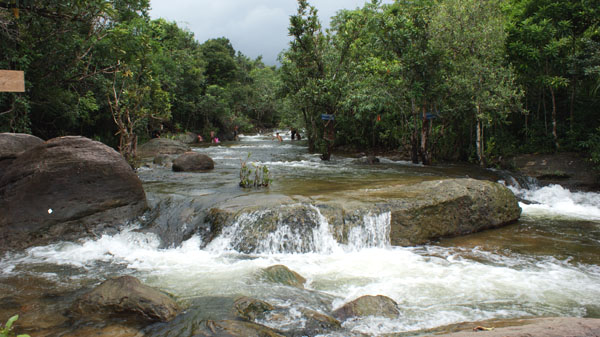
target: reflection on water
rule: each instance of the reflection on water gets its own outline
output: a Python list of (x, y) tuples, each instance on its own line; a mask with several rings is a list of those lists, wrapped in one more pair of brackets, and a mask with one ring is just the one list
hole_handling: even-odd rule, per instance
[[(132, 227), (120, 233), (76, 243), (63, 243), (29, 249), (26, 253), (8, 255), (0, 260), (0, 285), (5, 293), (13, 294), (1, 299), (0, 319), (6, 317), (25, 301), (41, 307), (48, 302), (54, 303), (52, 311), (60, 313), (81, 288), (114, 275), (131, 274), (186, 301), (208, 296), (249, 295), (282, 307), (288, 312), (284, 320), (261, 323), (277, 328), (293, 329), (300, 324), (297, 313), (306, 308), (326, 313), (347, 302), (364, 295), (386, 295), (399, 303), (401, 314), (397, 319), (365, 318), (344, 322), (345, 334), (352, 331), (373, 335), (396, 332), (418, 331), (461, 322), (534, 316), (579, 316), (600, 317), (600, 309), (596, 299), (600, 297), (600, 226), (598, 193), (572, 193), (558, 187), (552, 188), (514, 191), (538, 205), (525, 205), (522, 219), (516, 224), (467, 236), (442, 240), (437, 244), (408, 248), (390, 247), (386, 241), (390, 214), (373, 214), (364, 218), (364, 227), (351, 234), (348, 246), (335, 243), (323, 218), (310, 235), (297, 235), (282, 228), (253, 254), (240, 254), (230, 248), (241, 228), (231, 228), (204, 249), (200, 237), (193, 237), (178, 248), (160, 249), (160, 240), (152, 234), (138, 232)], [(147, 168), (139, 173), (151, 201), (175, 195), (181, 198), (197, 198), (208, 206), (235, 196), (267, 193), (309, 196), (447, 177), (469, 176), (480, 178), (492, 178), (493, 172), (457, 166), (427, 168), (400, 161), (385, 160), (375, 165), (364, 164), (361, 158), (334, 157), (331, 162), (321, 162), (317, 156), (307, 153), (303, 143), (287, 141), (278, 143), (265, 136), (242, 137), (241, 142), (199, 147), (195, 151), (207, 154), (215, 160), (215, 170), (207, 174), (175, 173), (164, 167)], [(251, 190), (238, 187), (240, 161), (247, 157), (249, 152), (250, 160), (268, 164), (274, 179), (273, 186), (267, 190)], [(275, 264), (283, 264), (307, 278), (305, 290), (265, 283), (259, 276), (259, 270)], [(35, 311), (47, 321), (61, 321), (48, 310)], [(310, 244), (310, 253), (300, 253), (298, 249), (285, 250), (281, 247), (306, 247)], [(239, 226), (252, 225), (252, 215), (248, 215), (248, 225), (240, 222)], [(40, 297), (40, 293), (51, 293), (51, 299)], [(38, 287), (26, 285), (43, 279)], [(283, 244), (285, 240), (293, 240), (293, 244)], [(59, 290), (47, 292), (53, 286)]]

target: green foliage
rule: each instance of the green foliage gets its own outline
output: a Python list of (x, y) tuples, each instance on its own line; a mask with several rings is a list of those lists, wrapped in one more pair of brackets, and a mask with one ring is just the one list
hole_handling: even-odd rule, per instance
[(595, 132), (591, 134), (587, 140), (580, 143), (580, 146), (584, 149), (589, 153), (591, 162), (595, 164), (598, 171), (600, 171), (600, 127), (595, 130)]
[(267, 166), (254, 163), (247, 164), (251, 156), (251, 153), (249, 153), (245, 161), (240, 160), (241, 164), (240, 171), (240, 180), (239, 185), (244, 188), (248, 188), (253, 187), (257, 188), (264, 187), (268, 187), (272, 181), (269, 170)]
[(26, 334), (22, 334), (16, 335), (16, 334), (13, 330), (13, 324), (17, 321), (19, 317), (18, 315), (14, 315), (7, 321), (3, 329), (0, 323), (0, 337), (15, 337), (13, 336), (20, 337), (28, 337), (30, 336)]

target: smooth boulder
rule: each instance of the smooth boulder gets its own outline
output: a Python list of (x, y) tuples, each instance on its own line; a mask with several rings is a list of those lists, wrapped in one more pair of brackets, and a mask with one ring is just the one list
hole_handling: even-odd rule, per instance
[(397, 304), (395, 301), (388, 297), (380, 295), (374, 296), (367, 295), (345, 304), (333, 312), (333, 316), (339, 320), (343, 321), (349, 318), (355, 317), (378, 316), (393, 319), (397, 319), (400, 315)]
[(120, 227), (130, 220), (142, 214), (147, 207), (146, 197), (140, 180), (122, 156), (113, 149), (101, 143), (82, 137), (71, 136), (52, 139), (21, 154), (7, 169), (5, 173), (0, 179), (0, 243), (0, 249), (20, 248), (47, 243), (52, 241), (76, 239), (95, 234), (109, 227)]
[(190, 150), (189, 146), (179, 141), (166, 138), (154, 138), (144, 144), (140, 145), (137, 149), (136, 155), (141, 158), (155, 157), (159, 155), (167, 155), (180, 154)]
[(17, 133), (0, 133), (0, 178), (8, 166), (23, 152), (43, 143), (43, 140), (35, 136), (27, 134)]
[(75, 314), (85, 317), (87, 319), (103, 319), (107, 317), (124, 317), (139, 321), (158, 322), (167, 322), (176, 317), (180, 309), (172, 298), (156, 289), (142, 284), (140, 280), (132, 276), (124, 276), (116, 278), (109, 279), (91, 291), (81, 296), (74, 304), (72, 309)]
[(401, 193), (409, 197), (406, 201), (397, 200), (391, 203), (391, 209), (390, 240), (392, 245), (407, 246), (426, 243), (434, 239), (468, 234), (511, 223), (519, 219), (521, 212), (517, 199), (509, 189), (502, 185), (494, 182), (471, 179), (447, 179), (449, 180), (429, 181), (402, 187)]
[(172, 170), (176, 172), (196, 172), (210, 170), (214, 169), (214, 161), (207, 155), (194, 152), (186, 152), (173, 161)]

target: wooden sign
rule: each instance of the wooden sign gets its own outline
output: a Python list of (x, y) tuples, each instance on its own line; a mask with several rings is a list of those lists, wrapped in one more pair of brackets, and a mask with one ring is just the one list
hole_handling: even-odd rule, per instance
[(0, 92), (25, 92), (24, 72), (22, 71), (4, 70), (0, 70)]

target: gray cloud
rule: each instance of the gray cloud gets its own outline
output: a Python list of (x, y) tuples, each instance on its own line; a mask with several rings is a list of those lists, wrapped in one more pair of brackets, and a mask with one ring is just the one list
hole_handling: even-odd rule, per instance
[[(297, 12), (297, 2), (293, 0), (166, 0), (151, 0), (151, 9), (150, 14), (152, 18), (164, 18), (170, 21), (175, 21), (180, 27), (189, 29), (200, 43), (212, 38), (226, 37), (230, 40), (234, 48), (252, 58), (262, 55), (265, 63), (271, 65), (275, 64), (278, 53), (287, 48), (290, 39), (288, 35), (289, 17)], [(308, 2), (318, 9), (319, 18), (324, 26), (328, 26), (330, 17), (334, 15), (339, 9), (352, 9), (364, 6), (365, 0), (313, 0)], [(383, 2), (393, 2), (389, 0)]]

